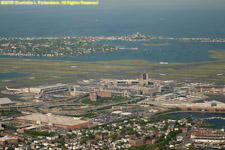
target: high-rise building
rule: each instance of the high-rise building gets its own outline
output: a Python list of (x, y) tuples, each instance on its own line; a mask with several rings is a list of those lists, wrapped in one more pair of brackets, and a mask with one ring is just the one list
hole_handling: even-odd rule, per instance
[(90, 91), (89, 94), (91, 102), (92, 101), (97, 101), (97, 92), (95, 91)]

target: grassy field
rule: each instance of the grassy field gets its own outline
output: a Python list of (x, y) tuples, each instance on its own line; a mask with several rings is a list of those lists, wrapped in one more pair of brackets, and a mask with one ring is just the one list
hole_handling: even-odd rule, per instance
[[(134, 77), (138, 75), (145, 70), (147, 65), (148, 67), (148, 62), (137, 60), (120, 61), (110, 62), (77, 62), (44, 60), (37, 60), (39, 59), (33, 60), (28, 59), (6, 58), (0, 58), (0, 72), (3, 73), (17, 72), (30, 74), (29, 76), (21, 78), (10, 79), (6, 79), (0, 80), (0, 86), (21, 86), (36, 85), (57, 82), (72, 82), (80, 79), (101, 78), (101, 77), (110, 78), (114, 77), (117, 78), (124, 78), (128, 77), (129, 78)], [(127, 73), (131, 71), (134, 73)], [(34, 77), (33, 79), (30, 77)]]
[(212, 58), (221, 59), (225, 59), (225, 50), (210, 50), (209, 52), (212, 54), (210, 55)]
[[(185, 80), (203, 82), (209, 82), (224, 83), (225, 79), (225, 60), (220, 60), (207, 62), (191, 63), (171, 63), (162, 65), (158, 63), (150, 63), (146, 61), (142, 60), (121, 60), (117, 61), (97, 62), (86, 62), (64, 61), (30, 59), (8, 58), (0, 58), (0, 73), (9, 73), (11, 72), (26, 73), (31, 75), (22, 78), (6, 79), (0, 80), (0, 86), (3, 87), (5, 86), (14, 87), (28, 86), (61, 82), (68, 83), (72, 83), (78, 80), (84, 79), (97, 78), (116, 78), (120, 79), (131, 78), (139, 78), (141, 73), (145, 72), (149, 73), (150, 78), (165, 80), (178, 80), (183, 81)], [(225, 51), (209, 51), (212, 53), (211, 57), (221, 59), (225, 58)], [(222, 74), (224, 75), (217, 75)]]

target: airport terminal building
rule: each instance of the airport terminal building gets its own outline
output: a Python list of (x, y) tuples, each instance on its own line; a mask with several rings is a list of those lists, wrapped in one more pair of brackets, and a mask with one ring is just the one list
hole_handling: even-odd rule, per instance
[(50, 94), (62, 92), (70, 91), (72, 87), (73, 86), (67, 85), (69, 84), (65, 84), (57, 83), (59, 84), (45, 86), (33, 87), (29, 88), (28, 91), (28, 92), (40, 94)]

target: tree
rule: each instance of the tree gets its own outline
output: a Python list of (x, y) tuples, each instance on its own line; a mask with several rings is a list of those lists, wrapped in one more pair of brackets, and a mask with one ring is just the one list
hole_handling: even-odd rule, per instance
[(88, 134), (88, 139), (90, 140), (95, 139), (95, 135), (91, 133)]
[(102, 150), (106, 150), (110, 148), (108, 146), (104, 146), (102, 149)]
[(80, 143), (81, 144), (87, 144), (85, 143), (89, 140), (88, 139), (87, 137), (82, 137)]
[(196, 150), (195, 146), (193, 144), (189, 146), (188, 149), (189, 150)]

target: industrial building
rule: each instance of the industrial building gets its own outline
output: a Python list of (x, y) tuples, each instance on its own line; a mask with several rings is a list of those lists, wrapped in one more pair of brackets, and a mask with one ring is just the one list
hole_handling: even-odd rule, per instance
[(33, 114), (25, 116), (17, 117), (14, 120), (18, 122), (23, 122), (27, 123), (40, 124), (52, 126), (61, 127), (69, 129), (75, 129), (84, 127), (91, 126), (91, 122), (86, 120), (82, 120), (78, 118), (75, 118), (63, 116), (48, 114), (43, 114), (35, 113)]
[(9, 98), (0, 98), (0, 106), (12, 105), (16, 104), (9, 99)]
[(213, 110), (211, 111), (218, 110), (224, 110), (225, 108), (225, 103), (223, 103), (218, 101), (212, 100), (214, 101), (206, 101), (203, 103), (187, 103), (189, 102), (185, 103), (177, 104), (178, 103), (172, 104), (174, 103), (170, 104), (172, 103), (168, 104), (170, 103), (165, 103), (162, 105), (169, 107), (177, 107), (182, 109), (183, 110), (188, 110), (190, 108), (192, 110), (210, 110), (208, 111)]

